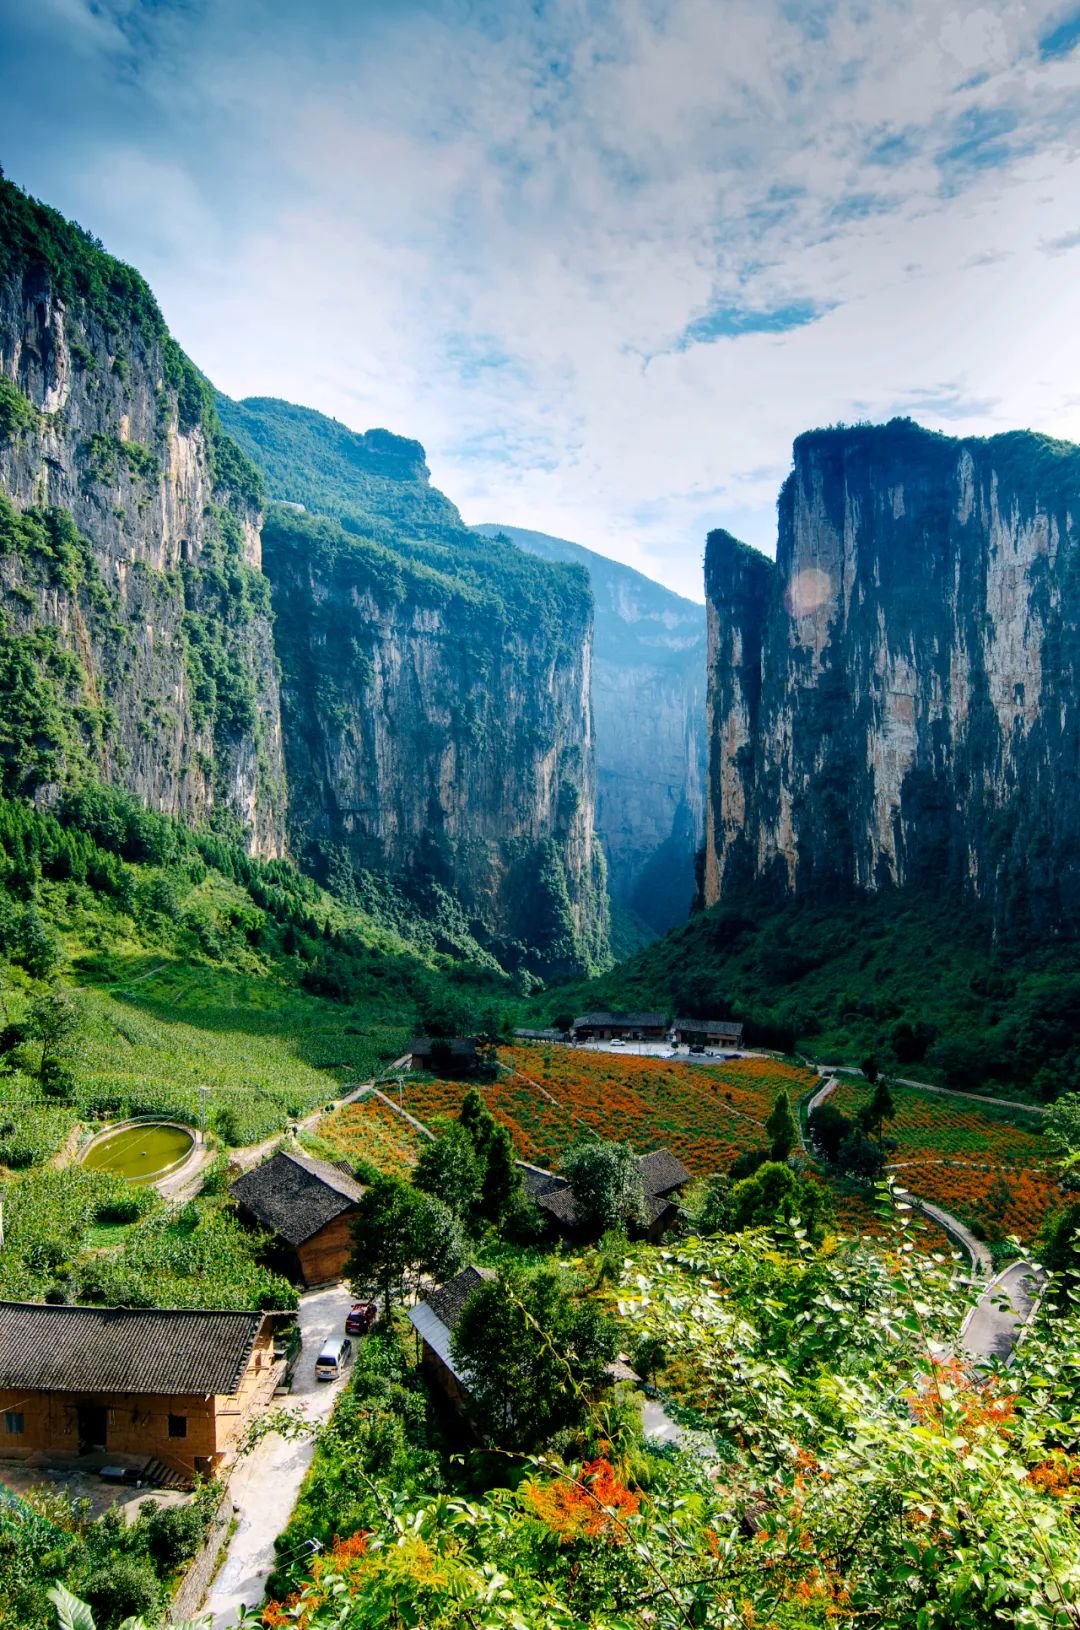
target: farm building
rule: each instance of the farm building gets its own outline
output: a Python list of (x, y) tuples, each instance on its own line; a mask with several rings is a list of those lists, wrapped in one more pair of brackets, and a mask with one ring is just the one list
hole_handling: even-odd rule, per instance
[(725, 1019), (700, 1019), (683, 1017), (675, 1019), (672, 1029), (672, 1038), (676, 1045), (704, 1045), (740, 1047), (742, 1043), (743, 1025), (734, 1021)]
[[(645, 1235), (654, 1242), (660, 1239), (676, 1218), (678, 1193), (691, 1179), (691, 1174), (676, 1156), (666, 1149), (640, 1156), (638, 1161), (645, 1198), (646, 1216)], [(572, 1187), (567, 1179), (537, 1166), (518, 1161), (526, 1192), (557, 1232), (573, 1237), (577, 1230), (576, 1206)]]
[(230, 1187), (241, 1218), (250, 1225), (266, 1229), (275, 1237), (275, 1257), (283, 1272), (309, 1286), (341, 1278), (351, 1252), (351, 1222), (364, 1191), (362, 1186), (338, 1167), (295, 1150), (279, 1149), (270, 1159), (242, 1175)]
[(472, 1075), (478, 1073), (481, 1061), (480, 1052), (476, 1038), (459, 1038), (449, 1039), (418, 1036), (411, 1041), (409, 1049), (412, 1069), (425, 1071), (435, 1074)]
[(480, 1284), (495, 1277), (494, 1270), (468, 1266), (410, 1311), (408, 1316), (422, 1343), (421, 1365), (429, 1380), (455, 1407), (464, 1412), (468, 1401), (467, 1378), (456, 1365), (451, 1350), (452, 1337), (467, 1302)]
[(132, 1309), (2, 1302), (0, 1306), (0, 1456), (20, 1458), (89, 1456), (95, 1462), (138, 1468), (148, 1481), (190, 1484), (196, 1475), (211, 1476), (234, 1452), (255, 1408), (270, 1402), (282, 1370), (272, 1354), (275, 1316), (257, 1312)]
[(664, 1040), (669, 1032), (665, 1015), (661, 1013), (631, 1013), (595, 1012), (582, 1015), (573, 1021), (572, 1034), (575, 1041), (620, 1039), (627, 1040)]

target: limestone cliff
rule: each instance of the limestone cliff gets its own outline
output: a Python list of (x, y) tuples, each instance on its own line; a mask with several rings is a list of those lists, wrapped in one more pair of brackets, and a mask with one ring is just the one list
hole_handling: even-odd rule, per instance
[(258, 474), (220, 430), (207, 387), (169, 335), (148, 287), (77, 228), (0, 179), (0, 493), (6, 496), (0, 553), (0, 687), (7, 724), (4, 785), (48, 801), (80, 768), (126, 788), (153, 808), (191, 821), (222, 820), (261, 856), (284, 852), (285, 798), (278, 687), (266, 582), (261, 573)]
[(491, 538), (502, 534), (523, 549), (547, 559), (581, 564), (589, 573), (595, 601), (592, 697), (597, 769), (597, 831), (604, 845), (612, 904), (627, 908), (653, 933), (660, 934), (686, 920), (695, 891), (694, 857), (704, 838), (706, 745), (705, 734), (706, 637), (704, 608), (669, 591), (638, 572), (572, 542), (516, 527), (485, 524), (475, 529)]
[(264, 469), (271, 494), (287, 502), (271, 509), (263, 533), (264, 567), (273, 591), (290, 796), (290, 833), (295, 852), (316, 870), (389, 871), (420, 892), (433, 882), (461, 902), (473, 932), (507, 967), (524, 966), (551, 978), (598, 970), (607, 962), (607, 904), (602, 850), (594, 835), (596, 788), (590, 703), (592, 600), (583, 572), (530, 559), (510, 545), (477, 537), (464, 527), (453, 504), (430, 485), (422, 447), (381, 430), (358, 434), (310, 410), (265, 399), (219, 405), (227, 426)]
[(706, 882), (708, 904), (745, 878), (767, 879), (782, 891), (817, 894), (911, 884), (969, 891), (990, 905), (998, 923), (1054, 930), (1080, 919), (1080, 708), (1077, 685), (1080, 668), (1080, 448), (1026, 432), (958, 441), (898, 419), (885, 426), (811, 432), (795, 442), (793, 471), (781, 491), (776, 566), (719, 532), (708, 544), (710, 774)]

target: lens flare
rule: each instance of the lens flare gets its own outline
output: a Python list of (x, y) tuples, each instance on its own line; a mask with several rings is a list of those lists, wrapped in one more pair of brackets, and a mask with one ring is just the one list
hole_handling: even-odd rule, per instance
[(789, 614), (796, 617), (804, 617), (816, 613), (832, 595), (832, 582), (828, 572), (812, 566), (801, 571), (793, 579), (786, 590), (785, 603)]

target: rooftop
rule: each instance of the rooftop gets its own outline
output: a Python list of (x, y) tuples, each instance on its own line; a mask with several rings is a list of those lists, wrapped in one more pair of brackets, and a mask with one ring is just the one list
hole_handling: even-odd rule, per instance
[(293, 1246), (299, 1246), (341, 1215), (355, 1207), (364, 1194), (363, 1186), (331, 1164), (293, 1150), (281, 1149), (261, 1165), (242, 1175), (231, 1187), (231, 1194), (256, 1220)]
[(701, 1019), (689, 1017), (680, 1017), (675, 1019), (673, 1028), (680, 1030), (688, 1030), (710, 1035), (729, 1035), (741, 1037), (743, 1030), (742, 1023), (726, 1019)]
[(266, 1314), (255, 1312), (106, 1308), (0, 1302), (0, 1387), (37, 1391), (193, 1395), (229, 1395), (236, 1391)]
[(614, 1026), (633, 1028), (666, 1028), (666, 1017), (664, 1013), (649, 1012), (637, 1013), (598, 1011), (580, 1016), (573, 1021), (573, 1029), (585, 1027)]

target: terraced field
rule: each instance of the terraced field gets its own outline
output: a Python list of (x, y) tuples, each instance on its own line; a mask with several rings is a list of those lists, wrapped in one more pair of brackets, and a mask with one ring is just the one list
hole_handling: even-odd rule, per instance
[(330, 1145), (337, 1155), (352, 1162), (363, 1161), (392, 1176), (407, 1177), (415, 1162), (420, 1149), (427, 1140), (406, 1121), (379, 1099), (372, 1095), (360, 1101), (340, 1107), (321, 1119), (318, 1125), (318, 1137), (321, 1144)]

